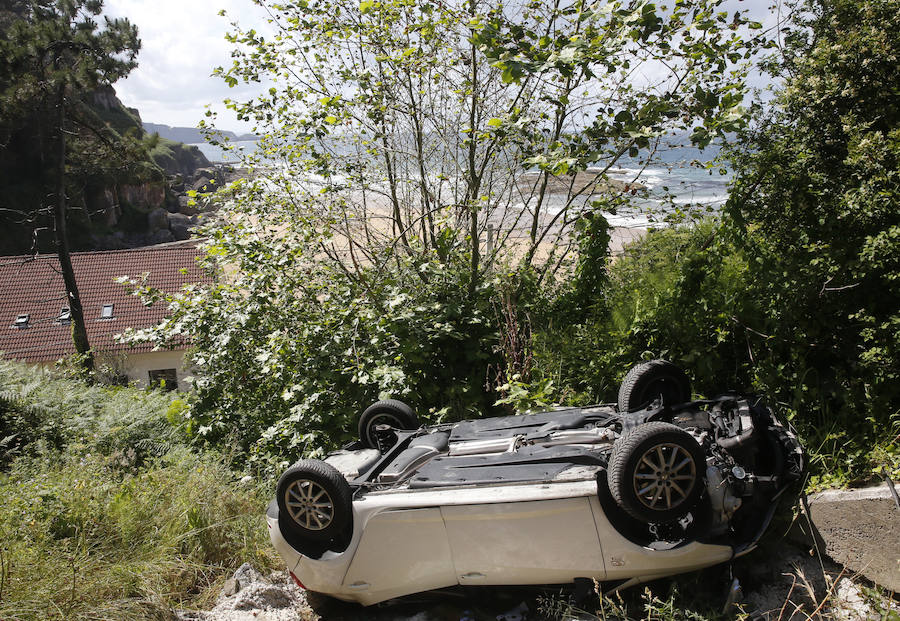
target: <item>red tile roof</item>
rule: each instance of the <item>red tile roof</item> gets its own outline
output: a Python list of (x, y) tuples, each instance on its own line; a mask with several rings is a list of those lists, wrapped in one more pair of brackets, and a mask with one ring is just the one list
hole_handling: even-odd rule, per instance
[[(84, 312), (89, 341), (93, 350), (101, 352), (126, 351), (148, 351), (153, 347), (148, 344), (134, 346), (116, 343), (113, 337), (128, 328), (145, 328), (157, 324), (167, 313), (166, 303), (158, 303), (148, 307), (136, 296), (128, 294), (125, 286), (114, 281), (118, 276), (140, 277), (149, 272), (148, 284), (163, 291), (174, 292), (191, 283), (209, 283), (213, 279), (198, 266), (197, 259), (201, 255), (194, 240), (127, 250), (72, 253), (72, 261)], [(0, 257), (0, 351), (5, 358), (33, 362), (54, 360), (74, 352), (71, 335), (71, 326), (57, 321), (61, 308), (69, 306), (56, 254), (31, 256)], [(12, 327), (18, 315), (30, 314), (28, 327), (24, 329)], [(102, 306), (114, 304), (112, 319), (101, 319)]]

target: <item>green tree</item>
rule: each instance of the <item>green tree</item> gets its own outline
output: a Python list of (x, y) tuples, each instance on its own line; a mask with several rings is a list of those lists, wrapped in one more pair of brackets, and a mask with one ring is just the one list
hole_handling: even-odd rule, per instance
[(673, 132), (693, 132), (693, 141), (704, 146), (715, 136), (741, 127), (744, 64), (762, 42), (743, 15), (725, 13), (719, 0), (688, 0), (667, 9), (642, 0), (610, 1), (598, 6), (583, 2), (521, 2), (509, 6), (488, 0), (441, 2), (330, 0), (286, 4), (264, 0), (272, 36), (236, 27), (234, 64), (219, 71), (231, 86), (243, 81), (272, 84), (266, 93), (249, 101), (229, 103), (240, 119), (254, 121), (265, 136), (263, 158), (284, 162), (291, 172), (278, 178), (290, 209), (337, 216), (324, 222), (336, 235), (326, 251), (358, 277), (360, 266), (387, 249), (421, 257), (434, 253), (442, 261), (457, 249), (468, 256), (470, 292), (497, 259), (513, 258), (546, 273), (575, 248), (572, 231), (582, 214), (594, 209), (592, 199), (610, 195), (609, 170), (626, 154), (648, 166)]
[[(260, 1), (271, 17), (266, 34), (234, 26), (234, 65), (219, 71), (227, 83), (260, 82), (269, 89), (251, 101), (229, 102), (240, 119), (254, 121), (263, 139), (252, 162), (265, 166), (257, 178), (239, 182), (222, 193), (221, 222), (209, 229), (209, 264), (224, 276), (217, 286), (171, 298), (173, 317), (154, 332), (132, 336), (166, 342), (190, 334), (198, 373), (196, 400), (189, 414), (195, 434), (219, 443), (239, 428), (241, 445), (275, 460), (350, 438), (353, 417), (373, 399), (390, 394), (409, 400), (425, 418), (441, 419), (490, 413), (508, 378), (527, 368), (527, 357), (503, 348), (510, 335), (528, 332), (513, 314), (528, 314), (533, 292), (573, 267), (581, 280), (572, 297), (586, 308), (604, 283), (606, 221), (587, 217), (622, 194), (607, 173), (626, 154), (648, 163), (673, 132), (693, 131), (698, 144), (742, 123), (743, 61), (760, 43), (742, 16), (723, 13), (717, 0), (689, 0), (670, 10), (640, 0), (602, 4), (523, 2), (510, 7), (489, 1), (438, 2), (331, 0), (285, 3)], [(579, 265), (571, 261), (579, 243), (586, 254)]]
[(900, 174), (900, 12), (894, 0), (811, 0), (795, 6), (796, 23), (781, 55), (773, 58), (770, 67), (785, 83), (754, 131), (744, 137), (747, 148), (737, 154), (738, 176), (726, 209), (751, 260), (752, 289), (764, 306), (764, 321), (748, 322), (749, 337), (768, 354), (768, 364), (757, 370), (763, 383), (780, 387), (779, 396), (796, 407), (805, 423), (816, 426), (834, 452), (843, 452), (848, 466), (856, 472), (875, 439), (896, 435), (900, 418)]
[[(69, 248), (67, 179), (71, 173), (74, 150), (67, 136), (90, 134), (92, 142), (113, 146), (115, 134), (105, 130), (86, 110), (83, 95), (109, 85), (128, 74), (136, 65), (136, 56), (140, 46), (136, 28), (126, 20), (105, 18), (102, 29), (97, 23), (103, 4), (102, 0), (21, 0), (5, 9), (0, 20), (4, 35), (0, 44), (0, 116), (5, 136), (21, 140), (24, 133), (40, 169), (42, 191), (38, 197), (39, 204), (34, 211), (52, 214), (54, 237), (71, 313), (75, 350), (84, 357), (86, 367), (92, 370), (93, 364), (77, 284), (72, 267)], [(85, 149), (82, 141), (76, 150), (83, 159)]]

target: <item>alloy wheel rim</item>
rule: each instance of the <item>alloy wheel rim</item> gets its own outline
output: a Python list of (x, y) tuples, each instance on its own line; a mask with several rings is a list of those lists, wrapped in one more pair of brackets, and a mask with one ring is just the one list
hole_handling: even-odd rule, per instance
[(317, 482), (306, 479), (301, 479), (291, 483), (285, 491), (285, 503), (291, 518), (299, 525), (307, 530), (318, 531), (324, 530), (332, 523), (334, 516), (334, 504), (328, 492)]
[(688, 498), (695, 484), (697, 474), (694, 459), (684, 447), (674, 443), (662, 443), (653, 446), (641, 456), (633, 477), (633, 486), (637, 499), (646, 507), (655, 511), (667, 511), (680, 505)]

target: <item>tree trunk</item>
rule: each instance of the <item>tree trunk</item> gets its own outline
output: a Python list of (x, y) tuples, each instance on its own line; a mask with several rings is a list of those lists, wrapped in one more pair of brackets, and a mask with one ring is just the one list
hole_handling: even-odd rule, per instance
[[(477, 287), (479, 279), (480, 245), (478, 222), (478, 196), (480, 192), (480, 178), (476, 171), (475, 157), (476, 153), (476, 116), (478, 91), (478, 79), (477, 48), (472, 42), (470, 59), (472, 72), (471, 77), (471, 105), (469, 113), (469, 125), (470, 129), (468, 155), (468, 180), (469, 186), (468, 193), (470, 217), (470, 227), (471, 249), (469, 295), (473, 295)], [(469, 0), (470, 16), (475, 17), (475, 0)]]
[(87, 335), (83, 310), (71, 260), (67, 232), (67, 204), (65, 186), (66, 143), (65, 128), (65, 84), (58, 86), (56, 101), (57, 126), (56, 128), (58, 137), (55, 182), (54, 225), (55, 239), (60, 266), (66, 290), (71, 319), (73, 341), (76, 352), (83, 357), (83, 364), (87, 372), (93, 371), (94, 363)]

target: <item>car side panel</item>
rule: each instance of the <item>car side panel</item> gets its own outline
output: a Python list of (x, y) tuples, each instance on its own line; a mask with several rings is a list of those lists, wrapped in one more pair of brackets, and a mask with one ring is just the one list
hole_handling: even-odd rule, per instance
[(578, 577), (604, 578), (603, 554), (598, 539), (589, 499), (584, 497), (549, 500), (441, 507), (456, 573), (460, 584), (479, 585), (542, 584), (567, 583)]
[(373, 516), (367, 523), (341, 588), (342, 592), (365, 604), (413, 593), (456, 585), (457, 582), (440, 508), (424, 508), (407, 510), (388, 510)]
[(609, 521), (604, 512), (598, 499), (594, 497), (590, 501), (598, 535), (602, 545), (606, 570), (606, 580), (625, 579), (637, 579), (643, 581), (659, 577), (691, 571), (728, 561), (734, 556), (732, 546), (707, 544), (691, 542), (669, 550), (656, 550), (633, 543), (621, 535)]

